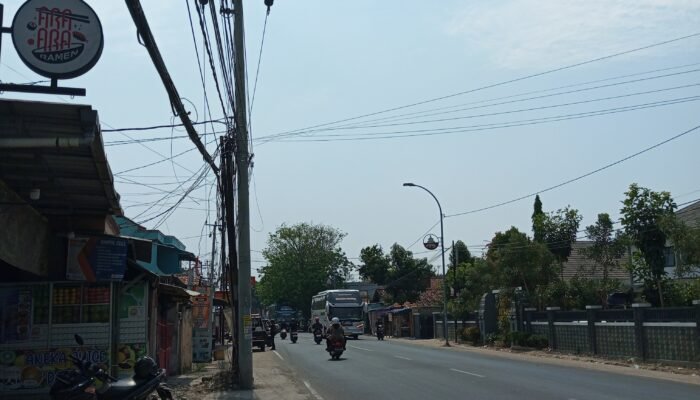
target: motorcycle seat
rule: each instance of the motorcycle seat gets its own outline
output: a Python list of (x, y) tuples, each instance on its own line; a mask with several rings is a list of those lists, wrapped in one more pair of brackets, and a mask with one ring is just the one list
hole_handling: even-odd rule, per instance
[(135, 379), (132, 377), (128, 378), (120, 379), (116, 382), (111, 383), (109, 389), (103, 393), (99, 393), (97, 396), (99, 400), (117, 400), (131, 397), (132, 396), (142, 395), (154, 390), (158, 386), (150, 383), (158, 377), (152, 377), (144, 379)]

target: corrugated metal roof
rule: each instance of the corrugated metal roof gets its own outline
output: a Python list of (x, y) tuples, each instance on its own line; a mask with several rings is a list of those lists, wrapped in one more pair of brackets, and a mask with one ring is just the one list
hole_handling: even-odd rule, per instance
[[(2, 99), (0, 103), (0, 167), (0, 178), (27, 202), (44, 215), (94, 215), (123, 214), (115, 189), (113, 177), (104, 150), (97, 112), (87, 105), (81, 105), (11, 100)], [(61, 140), (73, 140), (76, 147), (50, 147), (45, 144)], [(40, 200), (30, 200), (29, 194), (32, 189), (40, 189)], [(43, 140), (43, 145), (26, 144), (27, 140)], [(24, 145), (17, 147), (8, 143), (18, 140), (25, 141)]]

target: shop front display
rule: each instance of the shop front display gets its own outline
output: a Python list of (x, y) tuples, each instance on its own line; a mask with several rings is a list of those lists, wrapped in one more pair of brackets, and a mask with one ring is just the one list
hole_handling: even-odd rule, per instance
[(148, 288), (145, 282), (131, 286), (127, 289), (122, 291), (119, 302), (119, 343), (117, 351), (118, 377), (125, 377), (133, 375), (133, 368), (138, 358), (148, 355), (147, 342), (147, 320), (146, 312), (147, 308)]
[[(57, 370), (72, 368), (71, 355), (109, 368), (110, 318), (110, 308), (111, 284), (53, 283), (17, 284), (0, 286), (0, 393), (27, 393), (46, 392), (54, 382)], [(85, 346), (77, 346), (74, 337), (77, 332), (85, 338)]]

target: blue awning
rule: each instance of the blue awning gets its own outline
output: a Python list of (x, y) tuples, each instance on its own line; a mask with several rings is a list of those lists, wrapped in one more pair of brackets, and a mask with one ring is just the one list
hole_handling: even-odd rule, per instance
[(136, 263), (141, 267), (156, 275), (160, 276), (164, 276), (168, 275), (159, 269), (157, 265), (140, 261), (137, 260)]

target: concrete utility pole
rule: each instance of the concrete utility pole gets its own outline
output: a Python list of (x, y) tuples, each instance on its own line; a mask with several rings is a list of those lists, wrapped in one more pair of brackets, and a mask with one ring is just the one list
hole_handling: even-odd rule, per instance
[[(453, 296), (455, 305), (457, 302), (457, 268), (459, 264), (459, 254), (455, 247), (455, 242), (453, 239), (452, 244), (452, 254), (454, 254), (453, 267), (454, 267), (453, 276), (453, 289), (454, 293)], [(457, 326), (457, 314), (455, 311), (453, 316), (454, 322), (454, 328), (455, 336), (454, 340), (456, 344), (460, 341), (458, 339)]]
[(237, 345), (238, 349), (239, 382), (241, 389), (253, 389), (252, 355), (251, 292), (250, 222), (249, 197), (249, 172), (250, 158), (248, 146), (247, 115), (245, 76), (244, 22), (243, 13), (243, 0), (234, 0), (234, 39), (235, 61), (234, 65), (235, 87), (235, 144), (237, 172), (238, 204), (238, 294), (237, 327), (239, 332)]

